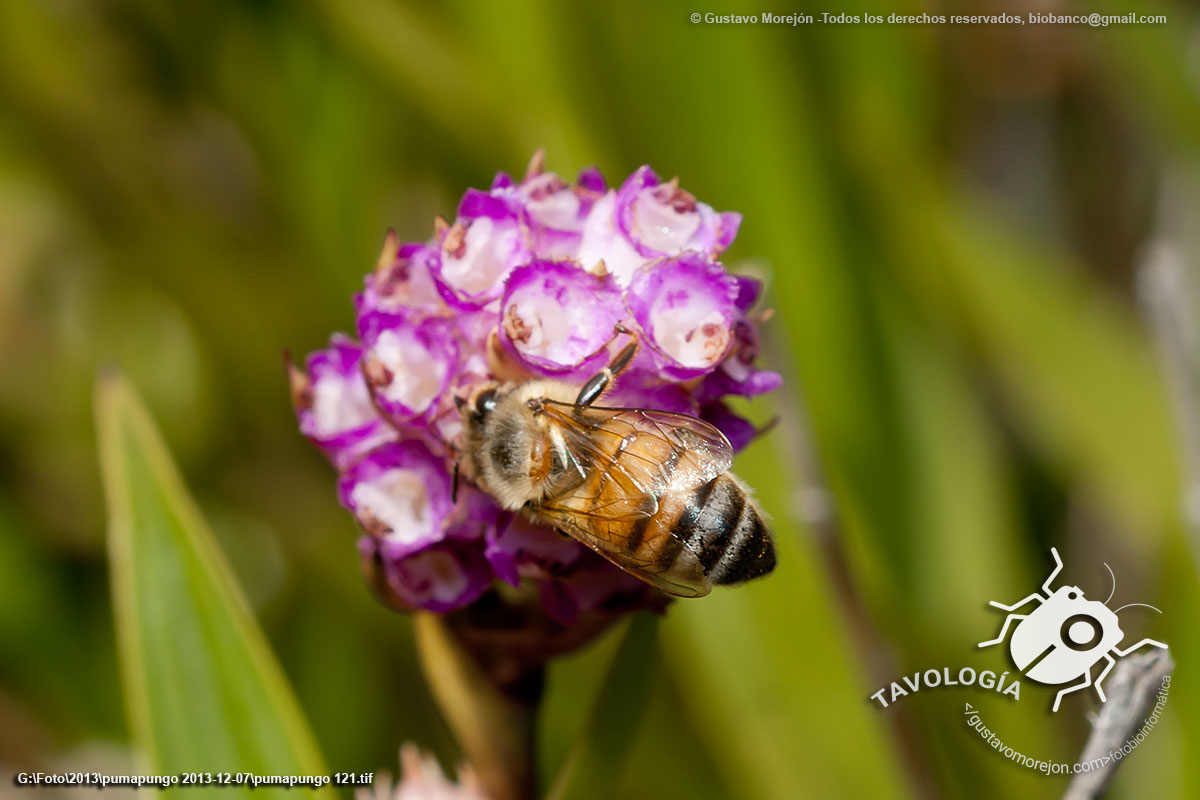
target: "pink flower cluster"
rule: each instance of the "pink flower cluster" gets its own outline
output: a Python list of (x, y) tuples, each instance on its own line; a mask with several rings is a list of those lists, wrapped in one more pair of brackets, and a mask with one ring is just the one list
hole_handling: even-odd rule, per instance
[(471, 604), (499, 580), (515, 586), (535, 583), (546, 613), (566, 625), (583, 613), (627, 610), (657, 601), (653, 590), (572, 540), (502, 511), (485, 493), (464, 484), (453, 496), (452, 475), (461, 423), (453, 398), (464, 397), (480, 382), (550, 377), (581, 383), (604, 366), (621, 343), (613, 335), (618, 322), (636, 331), (643, 346), (602, 404), (670, 410), (699, 416), (718, 426), (739, 449), (756, 433), (752, 424), (734, 414), (723, 400), (730, 395), (754, 396), (778, 388), (780, 376), (754, 366), (760, 348), (756, 317), (750, 313), (762, 289), (758, 281), (729, 274), (717, 259), (739, 231), (740, 214), (716, 212), (671, 181), (663, 182), (646, 166), (612, 190), (596, 169), (583, 170), (573, 185), (543, 169), (539, 153), (520, 183), (501, 172), (488, 191), (467, 190), (452, 225), (439, 218), (432, 241), (403, 244), (390, 232), (375, 268), (354, 300), (358, 340), (335, 333), (326, 349), (309, 354), (303, 369), (291, 367), (292, 388), (300, 429), (339, 469), (338, 497), (364, 530), (358, 549), (375, 586), (396, 607), (444, 612)]

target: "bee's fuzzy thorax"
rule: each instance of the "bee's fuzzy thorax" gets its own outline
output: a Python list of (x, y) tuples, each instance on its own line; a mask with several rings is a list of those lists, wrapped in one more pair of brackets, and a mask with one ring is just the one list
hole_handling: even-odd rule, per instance
[(544, 494), (544, 482), (537, 480), (538, 469), (533, 461), (548, 457), (548, 443), (544, 440), (548, 433), (545, 419), (530, 405), (530, 401), (549, 399), (567, 403), (578, 389), (564, 382), (551, 380), (534, 380), (519, 384), (502, 384), (496, 390), (496, 403), (494, 409), (483, 415), (476, 415), (468, 411), (464, 418), (466, 448), (472, 467), (472, 474), (478, 485), (493, 496), (506, 510), (517, 511), (531, 501), (540, 500)]

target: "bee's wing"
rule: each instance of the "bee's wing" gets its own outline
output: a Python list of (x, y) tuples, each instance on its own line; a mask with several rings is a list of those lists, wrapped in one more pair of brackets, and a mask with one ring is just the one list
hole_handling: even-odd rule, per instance
[(579, 479), (578, 487), (535, 504), (537, 513), (565, 530), (619, 566), (670, 593), (683, 596), (704, 594), (708, 590), (671, 582), (653, 562), (640, 558), (631, 536), (638, 522), (651, 518), (658, 509), (659, 498), (668, 488), (673, 492), (684, 492), (709, 482), (730, 468), (734, 450), (724, 435), (708, 423), (686, 415), (654, 410), (593, 407), (582, 408), (546, 400), (543, 408), (561, 434), (560, 452), (568, 467)]
[(684, 414), (637, 408), (578, 407), (553, 401), (543, 401), (544, 410), (562, 433), (569, 468), (584, 477), (594, 469), (615, 469), (627, 475), (631, 482), (645, 492), (656, 496), (669, 484), (675, 489), (684, 490), (702, 485), (728, 470), (733, 462), (733, 449), (724, 434), (707, 422)]

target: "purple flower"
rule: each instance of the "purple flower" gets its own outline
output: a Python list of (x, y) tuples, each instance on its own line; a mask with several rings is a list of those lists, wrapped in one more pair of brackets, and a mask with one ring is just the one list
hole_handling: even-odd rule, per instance
[(655, 370), (652, 356), (647, 349), (638, 353), (631, 368), (622, 373), (612, 390), (604, 398), (604, 404), (615, 407), (634, 408), (646, 408), (691, 415), (695, 415), (697, 406), (693, 390), (683, 384), (675, 382), (664, 382)]
[(782, 376), (776, 372), (757, 369), (754, 365), (760, 352), (760, 343), (756, 325), (743, 314), (733, 325), (733, 345), (729, 356), (723, 360), (718, 368), (706, 376), (695, 392), (697, 401), (703, 405), (726, 395), (752, 397), (774, 391), (782, 386)]
[(294, 404), (301, 431), (338, 467), (344, 466), (375, 445), (393, 438), (395, 434), (379, 417), (372, 404), (370, 394), (360, 368), (361, 347), (344, 335), (336, 334), (331, 337), (329, 349), (314, 352), (308, 356), (304, 372), (288, 363)]
[(436, 456), (419, 438), (412, 438), (378, 447), (342, 473), (338, 488), (340, 502), (353, 513), (367, 535), (360, 538), (359, 548), (363, 566), (376, 589), (392, 606), (446, 612), (477, 599), (497, 576), (485, 554), (485, 541), (494, 540), (508, 517), (484, 494), (470, 487), (461, 488), (456, 499), (452, 497), (452, 479), (443, 457)]
[(450, 474), (446, 471), (445, 460), (435, 455), (418, 438), (388, 443), (373, 450), (342, 473), (338, 486), (339, 501), (352, 512), (363, 529), (380, 542), (383, 554), (394, 558), (409, 555), (445, 538), (444, 524), (452, 511)]
[(760, 431), (754, 424), (734, 413), (724, 402), (714, 401), (701, 407), (699, 417), (721, 430), (735, 450), (741, 450), (759, 435)]
[(509, 525), (502, 529), (497, 529), (488, 539), (485, 552), (498, 577), (514, 586), (518, 585), (521, 577), (541, 578), (565, 575), (574, 564), (588, 552), (583, 545), (565, 536), (518, 517)]
[(663, 184), (649, 166), (643, 166), (627, 180), (618, 193), (616, 210), (619, 227), (642, 255), (648, 258), (673, 255), (693, 251), (714, 257), (727, 249), (736, 236), (741, 220), (740, 214), (730, 212), (719, 214), (706, 204), (697, 202), (695, 197), (679, 187), (677, 178)]
[(656, 357), (656, 362), (663, 374), (681, 380), (697, 377), (712, 371), (726, 356), (733, 342), (733, 329), (737, 314), (738, 284), (721, 266), (696, 254), (688, 254), (678, 258), (662, 259), (642, 267), (633, 276), (625, 292), (626, 304), (646, 337), (646, 342)]
[(585, 169), (572, 185), (546, 168), (539, 152), (519, 183), (501, 172), (487, 190), (467, 190), (452, 225), (438, 220), (432, 241), (402, 243), (390, 230), (377, 263), (354, 302), (360, 344), (340, 335), (289, 372), (300, 429), (339, 469), (338, 497), (365, 531), (358, 544), (365, 577), (377, 596), (396, 609), (442, 612), (515, 603), (518, 596), (526, 619), (530, 602), (540, 619), (530, 630), (556, 631), (554, 647), (534, 646), (530, 652), (558, 652), (604, 628), (615, 616), (637, 608), (662, 608), (664, 595), (571, 539), (500, 508), (493, 498), (465, 481), (454, 491), (455, 460), (462, 447), (462, 421), (456, 403), (486, 381), (519, 381), (548, 377), (581, 384), (605, 366), (633, 334), (641, 344), (635, 357), (601, 401), (602, 405), (649, 408), (699, 416), (718, 426), (738, 449), (760, 432), (726, 405), (729, 396), (755, 396), (779, 388), (780, 375), (758, 368), (762, 315), (752, 311), (763, 289), (759, 280), (731, 275), (716, 259), (733, 240), (741, 217), (717, 212), (644, 166), (613, 191), (596, 169)]
[(597, 169), (589, 168), (581, 172), (573, 187), (555, 173), (544, 171), (544, 153), (540, 150), (531, 161), (524, 180), (513, 190), (521, 200), (526, 221), (534, 239), (534, 249), (540, 257), (559, 259), (573, 258), (577, 255), (586, 221), (595, 203), (606, 191), (606, 182)]
[(370, 536), (361, 536), (358, 545), (363, 572), (369, 584), (386, 603), (401, 610), (422, 610), (445, 613), (469, 604), (477, 599), (488, 589), (495, 577), (480, 548), (468, 542), (443, 540), (405, 557), (390, 557), (384, 554), (382, 543)]
[(437, 267), (437, 250), (422, 244), (400, 244), (394, 231), (389, 230), (375, 270), (364, 278), (365, 290), (355, 297), (356, 310), (360, 316), (373, 310), (394, 311), (413, 309), (436, 310), (442, 306), (441, 294), (434, 279), (434, 273)]
[(548, 615), (561, 624), (570, 626), (575, 623), (582, 614), (600, 611), (619, 613), (665, 605), (665, 599), (642, 581), (627, 573), (613, 573), (611, 564), (589, 552), (564, 579), (543, 581), (540, 586), (540, 598)]
[(741, 215), (732, 212), (718, 213), (679, 187), (677, 178), (663, 184), (649, 166), (643, 166), (630, 176), (617, 192), (610, 192), (597, 202), (585, 228), (578, 258), (586, 267), (603, 258), (609, 270), (624, 284), (640, 266), (657, 258), (695, 252), (708, 259), (715, 259), (734, 241), (741, 221)]
[(447, 319), (439, 317), (417, 317), (406, 314), (370, 311), (359, 318), (359, 329), (364, 342), (363, 369), (371, 393), (379, 408), (394, 421), (410, 421), (426, 413), (443, 395), (454, 379), (459, 353), (452, 325)]
[(570, 371), (600, 354), (602, 361), (591, 366), (593, 372), (607, 361), (607, 354), (601, 352), (614, 335), (614, 326), (624, 318), (625, 310), (620, 291), (608, 276), (601, 277), (585, 271), (571, 261), (534, 261), (513, 271), (506, 284), (501, 313), (504, 340), (529, 367), (547, 374)]
[(447, 302), (458, 307), (477, 307), (497, 298), (502, 293), (504, 280), (512, 269), (528, 261), (532, 255), (526, 240), (526, 229), (522, 223), (519, 203), (505, 189), (488, 193), (471, 189), (465, 194), (459, 208), (458, 219), (454, 224), (439, 231), (438, 244), (440, 255), (434, 270)]

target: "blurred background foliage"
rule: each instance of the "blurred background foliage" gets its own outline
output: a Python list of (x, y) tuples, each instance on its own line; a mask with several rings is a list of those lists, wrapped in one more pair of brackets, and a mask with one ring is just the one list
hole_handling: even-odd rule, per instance
[[(1197, 432), (1197, 201), (1200, 197), (1200, 35), (1193, 5), (1140, 2), (1138, 12), (1167, 14), (1166, 26), (739, 26), (691, 24), (691, 12), (763, 13), (755, 4), (445, 3), (436, 8), (392, 0), (260, 0), (244, 3), (51, 0), (0, 4), (0, 744), (5, 768), (131, 769), (119, 690), (90, 392), (98, 367), (117, 364), (144, 395), (291, 681), (331, 771), (393, 768), (398, 743), (414, 739), (453, 764), (456, 752), (419, 676), (409, 623), (372, 602), (357, 575), (352, 519), (336, 506), (331, 470), (296, 432), (279, 357), (284, 346), (303, 353), (353, 323), (350, 303), (390, 224), (406, 239), (424, 239), (466, 186), (486, 186), (497, 168), (517, 173), (539, 145), (563, 175), (595, 162), (614, 181), (647, 162), (719, 209), (741, 210), (746, 222), (726, 261), (768, 277), (770, 361), (788, 377), (787, 392), (750, 410), (781, 424), (736, 464), (774, 518), (783, 564), (771, 580), (672, 608), (660, 630), (660, 665), (614, 793), (623, 797), (1058, 797), (1065, 785), (1002, 760), (961, 722), (961, 694), (931, 689), (883, 711), (867, 698), (898, 675), (940, 666), (1008, 667), (1000, 653), (974, 650), (1001, 622), (986, 600), (1021, 598), (1048, 573), (1051, 544), (1065, 554), (1067, 580), (1098, 596), (1115, 568), (1118, 601), (1155, 603), (1166, 613), (1125, 613), (1130, 628), (1169, 642), (1178, 665), (1166, 715), (1121, 771), (1113, 796), (1200, 797), (1196, 506)], [(997, 695), (971, 698), (1008, 744), (1043, 758), (1074, 761), (1096, 701), (1081, 691), (1051, 716), (1048, 691), (1026, 681), (1019, 705)], [(555, 667), (542, 725), (547, 771), (567, 754), (614, 649), (611, 639)], [(920, 13), (917, 2), (866, 2), (856, 11)], [(1125, 14), (1130, 4), (1098, 2), (1097, 10)], [(978, 11), (952, 0), (940, 12)], [(989, 11), (1028, 11), (1021, 0)]]

